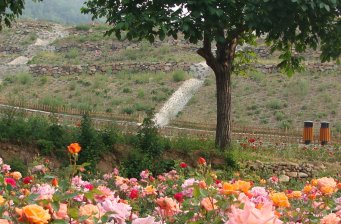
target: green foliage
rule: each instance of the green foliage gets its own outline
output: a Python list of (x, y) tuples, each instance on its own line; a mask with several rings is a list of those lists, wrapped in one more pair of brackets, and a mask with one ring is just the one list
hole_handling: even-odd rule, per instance
[(135, 112), (134, 108), (128, 107), (124, 108), (122, 110), (123, 113), (128, 114), (129, 114), (129, 115), (134, 113)]
[(131, 93), (133, 91), (129, 88), (124, 88), (122, 92), (125, 93)]
[(41, 139), (37, 141), (37, 145), (40, 151), (40, 153), (44, 156), (48, 156), (52, 154), (53, 152), (54, 147), (54, 143), (53, 142), (48, 140)]
[(144, 120), (138, 132), (137, 137), (135, 143), (137, 150), (130, 153), (127, 159), (123, 161), (123, 165), (126, 173), (129, 177), (139, 177), (140, 171), (147, 169), (151, 171), (155, 175), (171, 170), (175, 164), (173, 160), (162, 159), (163, 152), (170, 147), (170, 143), (158, 135), (158, 131), (153, 120), (153, 111), (148, 111), (147, 116)]
[(335, 128), (336, 132), (341, 133), (341, 122), (336, 122), (335, 124)]
[(90, 26), (89, 24), (80, 24), (76, 26), (75, 25), (75, 29), (79, 31), (89, 31), (91, 27)]
[(70, 59), (74, 59), (78, 57), (79, 56), (79, 52), (77, 48), (72, 48), (65, 54), (65, 58)]
[(13, 158), (8, 161), (8, 163), (11, 167), (11, 171), (18, 171), (24, 176), (26, 176), (28, 173), (27, 165), (25, 164), (23, 160), (17, 157), (15, 158)]
[(272, 99), (274, 100), (269, 101), (267, 106), (271, 109), (276, 110), (280, 109), (282, 108), (282, 104), (280, 100), (276, 99)]
[(164, 150), (164, 146), (160, 136), (159, 136), (157, 128), (153, 120), (153, 111), (147, 111), (147, 116), (144, 120), (139, 130), (137, 135), (138, 139), (138, 147), (141, 152), (147, 156), (151, 157), (156, 158), (160, 156)]
[(96, 131), (92, 126), (91, 118), (90, 118), (88, 114), (84, 114), (82, 119), (78, 141), (82, 148), (82, 150), (79, 156), (79, 163), (81, 164), (85, 162), (90, 162), (92, 167), (93, 169), (99, 160), (101, 155), (105, 150), (105, 147), (101, 139)]
[(173, 81), (177, 82), (184, 81), (185, 79), (185, 72), (183, 71), (176, 71), (174, 72), (172, 78), (173, 76)]

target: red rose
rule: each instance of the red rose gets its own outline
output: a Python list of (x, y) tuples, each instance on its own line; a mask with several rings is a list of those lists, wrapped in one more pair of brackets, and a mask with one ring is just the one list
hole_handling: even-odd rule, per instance
[(138, 190), (134, 189), (132, 189), (129, 196), (131, 198), (129, 199), (134, 199), (139, 197), (139, 193)]
[(31, 176), (29, 176), (22, 179), (22, 180), (24, 184), (31, 184), (33, 181), (33, 177)]
[(187, 164), (183, 162), (181, 162), (180, 165), (181, 168), (187, 168)]
[(94, 186), (91, 184), (88, 184), (84, 185), (84, 188), (88, 189), (90, 191), (94, 189)]
[(5, 178), (5, 183), (11, 185), (12, 187), (16, 187), (16, 183), (15, 179), (11, 178)]
[(183, 196), (184, 195), (180, 192), (181, 193), (176, 193), (174, 196), (175, 199), (180, 203), (182, 203), (184, 201)]

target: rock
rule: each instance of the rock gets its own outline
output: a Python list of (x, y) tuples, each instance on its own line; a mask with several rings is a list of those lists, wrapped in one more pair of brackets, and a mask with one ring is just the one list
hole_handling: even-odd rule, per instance
[(297, 177), (298, 173), (296, 172), (287, 172), (286, 175), (288, 175), (290, 177)]
[(308, 174), (301, 172), (299, 172), (298, 175), (299, 178), (307, 178), (308, 176)]
[(326, 168), (324, 164), (322, 164), (317, 167), (317, 168), (321, 170), (325, 170)]
[(279, 182), (289, 182), (290, 178), (289, 176), (285, 175), (280, 175), (279, 178)]

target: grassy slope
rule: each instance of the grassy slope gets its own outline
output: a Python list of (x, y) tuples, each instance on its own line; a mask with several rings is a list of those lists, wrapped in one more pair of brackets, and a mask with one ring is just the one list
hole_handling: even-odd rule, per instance
[[(260, 125), (270, 127), (301, 127), (304, 120), (312, 120), (317, 121), (326, 120), (331, 121), (334, 129), (341, 132), (341, 105), (338, 96), (341, 96), (341, 74), (324, 72), (318, 73), (308, 73), (297, 74), (292, 78), (288, 78), (280, 74), (264, 74), (257, 72), (251, 72), (247, 77), (233, 77), (233, 121), (241, 125)], [(108, 110), (121, 112), (127, 109), (145, 108), (150, 106), (159, 108), (166, 99), (180, 84), (172, 81), (171, 74), (131, 74), (127, 76), (128, 71), (117, 75), (97, 76), (78, 76), (63, 77), (58, 79), (52, 78), (28, 78), (29, 85), (22, 89), (21, 81), (8, 80), (0, 87), (2, 95), (19, 97), (49, 104), (67, 104), (78, 108), (82, 108), (95, 105), (96, 109), (104, 111)], [(138, 43), (133, 43), (134, 47), (126, 47), (128, 42), (120, 42), (113, 37), (103, 37), (102, 35), (106, 27), (102, 25), (91, 27), (87, 24), (70, 29), (70, 37), (55, 41), (54, 45), (58, 48), (65, 46), (72, 46), (71, 50), (56, 52), (41, 52), (29, 63), (54, 64), (82, 64), (93, 63), (98, 64), (116, 62), (159, 62), (182, 61), (198, 62), (202, 59), (192, 50), (186, 49), (180, 40), (176, 46), (167, 44), (174, 40), (168, 39), (164, 42), (153, 45), (146, 42)], [(203, 86), (178, 117), (178, 121), (183, 120), (202, 123), (214, 123), (216, 110), (215, 87), (214, 77), (210, 76)], [(20, 47), (25, 47), (25, 39), (30, 40), (30, 36), (22, 34), (14, 35), (14, 30), (8, 30), (0, 34), (0, 40), (4, 40), (6, 44), (10, 44), (14, 38)], [(85, 46), (90, 45), (98, 45), (101, 52), (99, 57), (93, 50), (89, 52)], [(278, 61), (275, 57), (259, 59), (260, 63), (267, 64), (273, 64)], [(1, 63), (8, 62), (11, 55), (0, 54)], [(120, 50), (112, 49), (112, 46), (122, 45), (127, 48)], [(315, 57), (309, 57), (309, 60), (315, 61)]]

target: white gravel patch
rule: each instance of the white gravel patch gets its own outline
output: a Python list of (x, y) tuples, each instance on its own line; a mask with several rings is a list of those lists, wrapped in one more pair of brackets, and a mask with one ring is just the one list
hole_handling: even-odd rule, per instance
[(179, 88), (176, 92), (174, 92), (167, 102), (163, 106), (159, 112), (155, 114), (154, 121), (156, 126), (163, 127), (169, 124), (170, 120), (174, 119), (179, 112), (183, 110), (186, 105), (193, 96), (199, 89), (203, 84), (206, 77), (210, 74), (211, 70), (206, 64), (205, 62), (201, 62), (203, 63), (198, 63), (191, 66), (191, 72), (194, 78), (185, 81)]
[(15, 59), (8, 63), (8, 65), (23, 65), (28, 63), (29, 60), (30, 59), (24, 56), (20, 56), (16, 58)]

